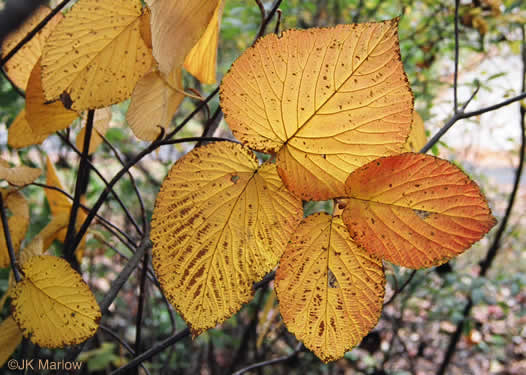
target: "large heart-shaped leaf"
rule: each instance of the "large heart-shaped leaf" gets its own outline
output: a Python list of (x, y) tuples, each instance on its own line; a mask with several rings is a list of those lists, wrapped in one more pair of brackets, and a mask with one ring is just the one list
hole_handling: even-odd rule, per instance
[(276, 152), (278, 170), (287, 188), (303, 199), (322, 200), (345, 196), (344, 183), (350, 172), (362, 165), (379, 157), (400, 152), (410, 130), (413, 108), (413, 97), (400, 58), (397, 33), (398, 19), (385, 22), (343, 25), (332, 28), (286, 31), (282, 36), (268, 35), (246, 51), (233, 65), (221, 84), (221, 103), (226, 119), (234, 134), (253, 149), (266, 152)]
[(222, 142), (199, 148), (177, 161), (164, 181), (156, 201), (152, 222), (153, 262), (155, 271), (169, 301), (174, 304), (189, 325), (195, 336), (223, 321), (239, 310), (253, 295), (252, 284), (259, 280), (276, 265), (292, 232), (302, 216), (301, 202), (284, 187), (273, 164), (259, 165), (253, 153), (248, 149), (236, 144)]

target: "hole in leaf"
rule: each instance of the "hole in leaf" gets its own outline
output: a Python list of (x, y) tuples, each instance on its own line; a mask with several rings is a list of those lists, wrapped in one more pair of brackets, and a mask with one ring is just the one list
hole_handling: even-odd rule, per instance
[(231, 181), (235, 184), (237, 183), (240, 178), (240, 177), (236, 175), (232, 175), (231, 177)]
[(425, 211), (423, 210), (413, 209), (413, 211), (416, 215), (422, 219), (424, 219), (428, 218), (431, 214), (431, 212)]
[(328, 287), (331, 288), (338, 288), (339, 286), (338, 282), (333, 272), (329, 269), (328, 270), (327, 276), (328, 280)]

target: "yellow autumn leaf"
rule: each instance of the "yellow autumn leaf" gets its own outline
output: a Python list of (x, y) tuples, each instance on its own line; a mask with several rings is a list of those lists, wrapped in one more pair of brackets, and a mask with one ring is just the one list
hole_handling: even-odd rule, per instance
[(82, 278), (64, 259), (52, 256), (34, 256), (22, 265), (23, 279), (15, 285), (12, 295), (13, 316), (24, 336), (39, 346), (49, 348), (56, 348), (79, 344), (94, 335), (98, 328), (98, 324), (101, 317), (100, 309), (91, 291)]
[(41, 175), (42, 171), (37, 168), (33, 168), (25, 166), (10, 167), (8, 162), (0, 159), (0, 180), (2, 179), (6, 180), (10, 184), (20, 186), (28, 185), (33, 182)]
[[(45, 194), (49, 204), (51, 213), (55, 216), (61, 214), (69, 214), (72, 205), (70, 199), (63, 194), (59, 191), (52, 189), (46, 189)], [(55, 187), (65, 192), (65, 190), (58, 176), (55, 168), (48, 156), (46, 159), (46, 168), (47, 172), (46, 181), (46, 185), (50, 186)]]
[(149, 73), (142, 78), (137, 84), (133, 92), (130, 105), (126, 114), (126, 118), (130, 127), (137, 138), (147, 141), (153, 141), (160, 135), (160, 127), (167, 129), (180, 104), (184, 98), (182, 79), (182, 72), (181, 68), (176, 68), (166, 79), (163, 74), (158, 71)]
[[(41, 55), (44, 44), (49, 35), (63, 17), (61, 13), (58, 13), (47, 23), (45, 27), (41, 30), (14, 55), (4, 66), (5, 71), (8, 76), (21, 90), (25, 90), (29, 79), (30, 74)], [(41, 21), (52, 11), (48, 6), (42, 6), (34, 12), (30, 18), (23, 23), (21, 27), (14, 32), (8, 35), (4, 40), (1, 47), (3, 58)]]
[[(45, 192), (50, 208), (50, 210), (54, 218), (60, 216), (65, 216), (69, 219), (72, 204), (71, 200), (62, 193), (53, 189), (46, 189)], [(46, 185), (55, 187), (65, 191), (65, 190), (56, 172), (54, 165), (48, 157), (46, 161), (47, 174)], [(51, 231), (45, 240), (45, 245), (46, 249), (56, 238), (59, 242), (64, 242), (67, 234), (67, 226), (55, 232), (53, 236)], [(78, 230), (83, 223), (87, 216), (86, 212), (81, 209), (77, 212), (76, 229)], [(86, 245), (87, 235), (84, 235), (78, 249), (79, 254), (82, 253)], [(60, 225), (60, 224), (64, 218), (58, 218), (55, 225)], [(81, 203), (85, 203), (85, 197), (81, 198)]]
[(457, 167), (447, 161), (428, 155), (412, 153), (406, 153), (398, 155), (380, 158), (363, 166), (352, 173), (346, 182), (348, 200), (343, 213), (343, 219), (353, 239), (372, 254), (401, 266), (415, 269), (439, 265), (460, 254), (477, 241), (495, 225), (496, 221), (477, 185)]
[(66, 128), (79, 116), (77, 112), (66, 109), (60, 101), (57, 101), (47, 104), (42, 87), (41, 70), (41, 59), (35, 65), (30, 76), (26, 92), (26, 118), (34, 134), (41, 136), (46, 137), (55, 132)]
[(69, 213), (62, 213), (53, 216), (51, 220), (39, 233), (20, 253), (20, 262), (24, 262), (31, 256), (43, 254), (50, 247), (52, 243), (57, 237), (62, 236), (62, 232), (66, 229), (69, 221)]
[(165, 295), (187, 322), (194, 336), (222, 322), (239, 310), (253, 295), (252, 284), (259, 280), (277, 264), (291, 234), (302, 215), (301, 202), (285, 189), (273, 164), (258, 165), (258, 161), (250, 150), (237, 144), (222, 142), (195, 149), (177, 162), (164, 181), (157, 197), (152, 220), (151, 240), (153, 244), (153, 265)]
[[(8, 219), (8, 223), (11, 240), (15, 254), (15, 255), (19, 253), (20, 245), (26, 234), (29, 224), (29, 206), (24, 196), (19, 191), (8, 189), (0, 189), (4, 204), (4, 209), (6, 208), (12, 214)], [(3, 225), (0, 225), (0, 268), (4, 268), (10, 266), (10, 260), (4, 234)]]
[(37, 135), (33, 130), (29, 124), (26, 118), (26, 110), (22, 109), (13, 122), (9, 127), (8, 132), (8, 145), (14, 148), (21, 148), (26, 147), (31, 145), (40, 144), (47, 138), (49, 134)]
[(276, 290), (280, 305), (280, 312), (288, 329), (324, 362), (333, 361), (342, 357), (344, 353), (360, 343), (363, 337), (377, 324), (382, 311), (385, 283), (385, 277), (381, 260), (371, 255), (352, 241), (340, 217), (332, 217), (324, 213), (319, 213), (307, 217), (298, 227), (282, 257), (276, 275)]
[(203, 0), (199, 1), (191, 0), (146, 0), (151, 12), (151, 30), (153, 50), (153, 55), (158, 63), (162, 73), (168, 74), (178, 67), (182, 66), (186, 56), (193, 47), (199, 40), (205, 31), (213, 16), (215, 11), (218, 6), (219, 0)]
[[(97, 109), (94, 114), (93, 127), (88, 153), (90, 155), (95, 152), (98, 147), (103, 143), (103, 138), (108, 130), (112, 116), (112, 112), (110, 107), (106, 107), (108, 108)], [(78, 134), (76, 140), (76, 146), (79, 150), (83, 150), (86, 129), (87, 115), (83, 119), (82, 126), (83, 126), (81, 130)]]
[[(32, 239), (30, 243), (25, 246), (22, 250), (20, 250), (17, 258), (19, 264), (24, 264), (32, 257), (42, 255), (46, 252), (56, 237), (58, 232), (67, 226), (69, 219), (69, 215), (62, 214), (53, 217), (52, 221), (45, 226), (39, 233), (39, 234)], [(8, 289), (0, 300), (0, 311), (2, 308), (7, 298), (10, 294), (15, 284), (15, 280), (11, 269), (8, 280)], [(79, 259), (79, 264), (81, 260)]]
[(2, 333), (0, 336), (0, 369), (4, 364), (11, 356), (22, 340), (22, 334), (19, 328), (13, 318), (10, 316), (0, 323), (0, 332)]
[(404, 145), (403, 151), (410, 152), (418, 152), (424, 147), (427, 142), (427, 138), (424, 123), (422, 117), (415, 110), (413, 113), (413, 120), (410, 132), (407, 140)]
[(140, 0), (115, 0), (111, 1), (79, 0), (72, 8), (49, 37), (44, 48), (42, 62), (42, 83), (47, 101), (60, 98), (65, 105), (77, 111), (104, 107), (123, 101), (129, 97), (136, 83), (150, 68), (152, 61), (151, 51), (142, 39), (140, 31), (140, 17), (142, 13), (142, 6)]
[(184, 62), (184, 68), (201, 82), (207, 84), (216, 84), (216, 66), (218, 42), (219, 38), (219, 33), (225, 0), (220, 0), (218, 3), (211, 20), (200, 40), (187, 55)]
[(225, 118), (235, 136), (255, 150), (266, 152), (276, 152), (278, 171), (287, 188), (304, 200), (322, 200), (345, 196), (344, 183), (350, 172), (362, 165), (380, 156), (399, 153), (409, 133), (413, 109), (413, 97), (401, 60), (397, 34), (398, 18), (390, 21), (337, 26), (332, 28), (286, 31), (280, 38), (273, 34), (264, 37), (235, 61), (221, 85), (220, 99)]
[(277, 297), (274, 289), (273, 288), (267, 297), (264, 306), (260, 314), (260, 317), (256, 327), (256, 331), (258, 335), (256, 342), (256, 347), (259, 349), (262, 345), (265, 338), (271, 331), (275, 331), (279, 329), (282, 325), (283, 321), (280, 319), (276, 319), (279, 315), (279, 307), (277, 303)]

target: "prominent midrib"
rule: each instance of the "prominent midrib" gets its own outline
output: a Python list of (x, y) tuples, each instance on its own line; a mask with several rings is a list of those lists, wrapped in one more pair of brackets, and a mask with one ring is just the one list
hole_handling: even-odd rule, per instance
[(211, 273), (210, 269), (218, 251), (218, 245), (224, 233), (226, 227), (229, 223), (233, 213), (238, 203), (240, 198), (245, 192), (248, 186), (252, 181), (260, 170), (261, 166), (259, 166), (248, 180), (243, 189), (239, 194), (235, 200), (235, 202), (231, 209), (227, 219), (224, 224), (219, 235), (211, 255), (210, 259), (206, 268), (207, 269), (203, 292), (201, 295), (199, 304), (200, 310), (198, 317), (204, 312), (203, 303), (206, 289), (208, 289), (209, 278)]
[[(359, 63), (356, 68), (352, 70), (352, 71), (349, 75), (339, 86), (335, 88), (333, 93), (318, 106), (315, 110), (298, 128), (288, 139), (284, 142), (282, 147), (288, 144), (288, 142), (294, 138), (299, 131), (313, 119), (324, 106), (326, 104), (331, 100), (348, 81), (361, 66), (365, 62), (378, 46), (385, 36), (390, 29), (389, 27), (378, 40), (374, 46)], [(283, 98), (281, 98), (280, 107), (281, 105), (281, 111), (283, 114)]]

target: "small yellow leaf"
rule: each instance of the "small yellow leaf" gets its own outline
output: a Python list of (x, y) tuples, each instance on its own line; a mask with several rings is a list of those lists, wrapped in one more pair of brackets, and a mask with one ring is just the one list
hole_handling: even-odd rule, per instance
[[(29, 224), (29, 206), (24, 196), (19, 192), (15, 190), (5, 189), (0, 189), (4, 203), (4, 209), (6, 208), (13, 214), (8, 219), (8, 225), (14, 252), (18, 254), (20, 247), (20, 245), (26, 234)], [(3, 227), (0, 223), (0, 268), (4, 268), (10, 266), (10, 260), (4, 233)]]
[(261, 311), (259, 320), (256, 329), (258, 336), (256, 342), (256, 347), (259, 348), (261, 347), (265, 338), (271, 331), (275, 331), (282, 326), (282, 319), (276, 319), (279, 315), (279, 307), (277, 303), (277, 298), (274, 288), (268, 295), (264, 306), (262, 311)]
[[(63, 213), (52, 216), (52, 219), (26, 247), (20, 252), (20, 261), (23, 262), (27, 260), (28, 253), (30, 256), (39, 255), (48, 250), (52, 243), (67, 227), (69, 220), (69, 214)], [(22, 259), (23, 256), (27, 258)]]
[(182, 71), (180, 67), (172, 72), (169, 77), (164, 78), (161, 72), (151, 72), (144, 76), (137, 84), (133, 92), (131, 102), (126, 115), (126, 118), (130, 127), (137, 138), (147, 141), (153, 141), (160, 135), (160, 127), (167, 129), (170, 124), (172, 119), (184, 97), (182, 90)]
[[(98, 147), (103, 143), (103, 138), (108, 130), (109, 126), (112, 116), (111, 107), (96, 110), (94, 116), (93, 129), (88, 152), (90, 155), (95, 152)], [(77, 136), (76, 141), (76, 146), (79, 150), (83, 150), (84, 140), (85, 135), (86, 127), (87, 116), (84, 116), (82, 125), (83, 127)]]
[(31, 183), (35, 180), (41, 175), (42, 171), (37, 168), (32, 168), (24, 166), (14, 167), (10, 167), (6, 161), (0, 159), (0, 179), (5, 179), (10, 184), (18, 186), (23, 186)]
[(16, 284), (12, 293), (13, 316), (21, 329), (24, 336), (28, 338), (37, 345), (48, 348), (56, 348), (79, 344), (94, 335), (97, 330), (101, 314), (99, 307), (90, 289), (77, 272), (73, 270), (67, 262), (61, 258), (50, 256), (34, 256), (22, 265), (23, 280)]
[(151, 240), (153, 244), (153, 265), (165, 295), (187, 322), (194, 336), (222, 322), (239, 310), (253, 295), (252, 284), (259, 280), (277, 264), (291, 234), (302, 216), (301, 202), (285, 189), (273, 164), (258, 165), (258, 161), (250, 150), (242, 146), (227, 142), (221, 142), (195, 149), (177, 162), (164, 181), (157, 199), (152, 220)]
[(298, 227), (282, 257), (276, 275), (276, 290), (280, 305), (281, 314), (288, 329), (324, 362), (333, 361), (342, 357), (344, 353), (360, 343), (362, 339), (377, 323), (381, 315), (385, 286), (385, 277), (381, 260), (371, 255), (352, 241), (340, 217), (333, 217), (324, 213), (319, 213), (307, 217)]
[(8, 145), (14, 148), (21, 148), (26, 147), (31, 145), (40, 144), (47, 138), (49, 134), (39, 135), (34, 133), (26, 118), (26, 110), (22, 109), (11, 125), (9, 126), (8, 133)]
[(343, 213), (343, 219), (353, 239), (372, 254), (401, 266), (415, 269), (439, 265), (460, 254), (477, 241), (495, 225), (496, 221), (477, 185), (457, 167), (447, 161), (427, 155), (412, 153), (406, 153), (398, 155), (380, 158), (363, 166), (352, 173), (346, 183), (348, 200)]
[(235, 136), (257, 151), (276, 152), (278, 171), (287, 188), (303, 199), (325, 200), (345, 196), (345, 181), (350, 172), (362, 165), (381, 156), (399, 153), (409, 133), (413, 109), (413, 96), (401, 62), (397, 31), (398, 19), (390, 21), (337, 26), (332, 28), (287, 31), (280, 37), (273, 34), (265, 36), (253, 47), (246, 50), (234, 63), (222, 82), (220, 98), (225, 117)]
[(153, 55), (158, 62), (160, 70), (165, 74), (172, 72), (175, 68), (183, 65), (186, 55), (199, 40), (205, 31), (213, 16), (220, 0), (203, 0), (199, 1), (191, 0), (146, 0), (151, 12), (151, 29), (153, 49)]
[(403, 151), (410, 152), (418, 152), (424, 147), (427, 142), (427, 140), (424, 123), (422, 117), (415, 110), (413, 113), (413, 120), (410, 133), (406, 142), (404, 145)]
[[(70, 213), (72, 206), (71, 200), (62, 193), (52, 189), (46, 189), (46, 197), (50, 206), (50, 210), (53, 215), (53, 217), (65, 215), (69, 220)], [(64, 189), (57, 175), (53, 164), (48, 157), (46, 160), (47, 172), (47, 176), (46, 185), (56, 187), (64, 191)], [(50, 233), (45, 239), (45, 245), (46, 249), (56, 238), (59, 242), (64, 242), (67, 232), (67, 227), (57, 231), (53, 237)], [(76, 229), (78, 230), (88, 215), (81, 209), (78, 212), (76, 222)], [(79, 246), (78, 251), (82, 251), (85, 247), (87, 234), (83, 237)], [(57, 219), (55, 226), (56, 225), (60, 225), (63, 219)], [(82, 204), (85, 198), (81, 198), (81, 202)]]
[(0, 332), (2, 333), (0, 336), (0, 369), (4, 364), (11, 356), (15, 350), (22, 340), (22, 334), (19, 328), (13, 318), (9, 315), (0, 325)]
[(41, 72), (41, 59), (35, 65), (28, 82), (26, 94), (26, 117), (33, 133), (40, 137), (46, 137), (55, 132), (66, 128), (79, 116), (77, 112), (66, 109), (60, 101), (46, 104), (42, 87)]
[[(4, 68), (8, 76), (21, 90), (25, 90), (29, 79), (30, 74), (41, 55), (44, 44), (49, 35), (63, 17), (61, 13), (58, 13), (48, 22), (44, 28), (40, 31), (28, 42), (5, 64)], [(1, 49), (2, 51), (2, 57), (4, 57), (41, 21), (52, 11), (48, 6), (41, 6), (33, 14), (21, 27), (4, 39)]]
[[(67, 197), (62, 193), (53, 189), (45, 189), (45, 193), (49, 204), (51, 213), (55, 216), (61, 214), (69, 214), (72, 204), (68, 197)], [(46, 159), (46, 166), (47, 172), (46, 185), (50, 186), (55, 187), (63, 191), (65, 190), (58, 176), (57, 177), (56, 169), (51, 161), (48, 156)]]
[(212, 18), (200, 40), (192, 49), (185, 58), (184, 68), (201, 82), (207, 84), (216, 84), (216, 68), (217, 52), (221, 20), (225, 3), (225, 0), (220, 0), (215, 10)]
[(109, 1), (87, 0), (79, 0), (67, 14), (48, 39), (44, 48), (42, 63), (42, 82), (46, 99), (53, 100), (60, 98), (66, 106), (78, 111), (105, 107), (122, 101), (129, 97), (136, 83), (150, 68), (152, 61), (151, 51), (144, 42), (140, 30), (140, 17), (142, 13), (142, 6), (140, 0), (115, 0)]

